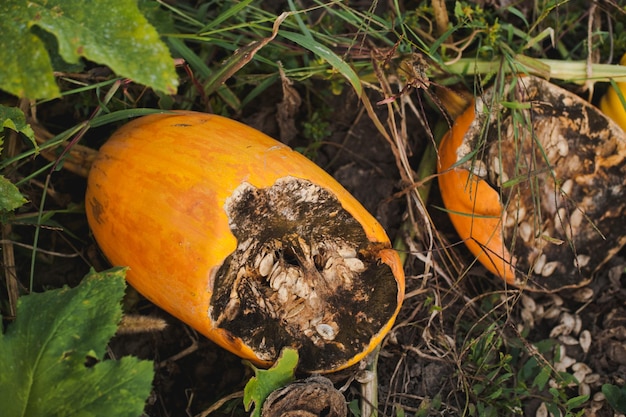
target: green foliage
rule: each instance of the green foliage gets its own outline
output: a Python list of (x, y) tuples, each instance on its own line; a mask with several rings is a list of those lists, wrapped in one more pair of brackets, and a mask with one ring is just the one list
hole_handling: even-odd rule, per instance
[(4, 129), (9, 129), (22, 134), (31, 140), (34, 146), (36, 146), (35, 138), (33, 130), (26, 122), (24, 113), (18, 108), (5, 106), (0, 104), (0, 151), (2, 150), (4, 135)]
[(497, 297), (492, 298), (485, 297), (481, 306), (484, 311), (489, 311), (483, 323), (473, 323), (468, 333), (477, 332), (476, 336), (468, 339), (467, 353), (461, 362), (460, 375), (465, 382), (468, 398), (467, 411), (469, 415), (481, 416), (522, 415), (524, 410), (524, 406), (529, 399), (541, 399), (547, 410), (554, 415), (572, 417), (582, 415), (581, 407), (589, 400), (589, 396), (571, 396), (579, 383), (573, 375), (567, 372), (557, 372), (552, 364), (559, 361), (560, 344), (551, 338), (531, 343), (515, 335), (503, 331), (502, 317), (498, 316)]
[(79, 0), (54, 0), (44, 1), (6, 0), (0, 3), (0, 34), (0, 48), (4, 53), (4, 59), (0, 68), (0, 88), (14, 95), (33, 99), (58, 97), (60, 92), (54, 78), (50, 54), (46, 47), (41, 30), (55, 37), (59, 54), (64, 61), (71, 64), (79, 62), (81, 57), (109, 66), (117, 74), (164, 92), (174, 93), (178, 82), (173, 62), (165, 45), (154, 28), (140, 12), (136, 0), (101, 0), (96, 4)]
[(0, 337), (0, 403), (3, 409), (2, 414), (7, 417), (30, 416), (98, 416), (135, 417), (141, 415), (145, 401), (150, 392), (153, 375), (153, 366), (151, 362), (128, 357), (117, 360), (103, 360), (106, 345), (115, 332), (122, 313), (120, 303), (125, 290), (124, 269), (116, 269), (101, 273), (90, 272), (76, 288), (65, 288), (27, 295), (18, 299), (17, 318)]
[[(25, 136), (30, 139), (34, 146), (36, 147), (33, 129), (26, 122), (24, 114), (21, 110), (17, 108), (0, 105), (0, 153), (4, 144), (4, 133), (6, 129), (10, 129), (16, 132), (21, 133)], [(0, 176), (0, 213), (13, 211), (23, 205), (27, 201), (15, 185), (3, 176)]]
[(256, 375), (249, 380), (244, 389), (244, 397), (243, 399), (245, 410), (249, 412), (254, 402), (254, 409), (251, 417), (260, 417), (262, 404), (271, 392), (286, 385), (294, 380), (295, 371), (298, 361), (298, 353), (296, 349), (290, 348), (285, 348), (276, 362), (273, 367), (268, 370), (260, 369), (249, 364), (253, 369)]
[(473, 340), (469, 350), (467, 366), (474, 375), (474, 379), (470, 385), (474, 396), (478, 399), (476, 406), (476, 410), (480, 416), (508, 414), (519, 414), (521, 410), (521, 402), (520, 393), (514, 383), (514, 373), (511, 363), (512, 359), (511, 355), (502, 353), (503, 339), (497, 332), (497, 325), (493, 322), (478, 339)]
[(325, 118), (322, 114), (322, 110), (315, 110), (312, 114), (309, 120), (305, 121), (303, 124), (303, 136), (308, 139), (315, 142), (320, 142), (330, 136), (331, 132), (330, 128), (330, 124)]
[[(442, 397), (440, 393), (437, 393), (432, 399), (428, 398), (423, 399), (418, 408), (415, 414), (415, 417), (427, 417), (441, 411)], [(398, 411), (402, 410), (399, 407)]]
[[(603, 52), (607, 55), (612, 52), (613, 52), (615, 62), (617, 63), (621, 57), (620, 55), (615, 53), (617, 51), (624, 53), (626, 53), (626, 20), (622, 19), (617, 19), (612, 33), (608, 33), (604, 34), (607, 41), (602, 44)], [(611, 39), (609, 40), (609, 36)]]
[(348, 408), (351, 414), (356, 417), (361, 417), (361, 412), (359, 400), (355, 399), (348, 403)]
[(348, 80), (354, 89), (357, 95), (361, 97), (362, 91), (362, 87), (359, 78), (352, 68), (345, 61), (326, 46), (316, 41), (311, 35), (307, 36), (302, 34), (285, 31), (281, 31), (280, 34), (284, 37), (310, 51), (326, 61), (336, 70)]
[(604, 394), (607, 401), (617, 412), (622, 413), (626, 413), (626, 386), (619, 387), (611, 384), (604, 384), (602, 387), (602, 393)]
[(19, 191), (18, 188), (7, 179), (3, 176), (0, 175), (0, 212), (5, 212), (12, 211), (18, 208), (28, 201), (24, 197)]

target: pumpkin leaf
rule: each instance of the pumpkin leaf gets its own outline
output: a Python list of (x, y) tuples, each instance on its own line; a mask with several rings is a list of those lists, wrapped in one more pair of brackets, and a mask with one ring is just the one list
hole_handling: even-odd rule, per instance
[(253, 368), (256, 375), (249, 380), (244, 389), (244, 403), (245, 411), (249, 412), (254, 402), (254, 410), (250, 417), (259, 417), (261, 414), (261, 408), (263, 403), (270, 393), (277, 389), (282, 387), (291, 382), (295, 379), (295, 369), (299, 360), (297, 350), (290, 348), (285, 348), (272, 368), (265, 370), (257, 368), (248, 362), (248, 365)]
[(3, 133), (4, 129), (8, 128), (25, 136), (31, 141), (34, 147), (37, 147), (34, 132), (28, 123), (26, 123), (26, 119), (24, 113), (18, 108), (5, 106), (0, 104), (0, 151), (2, 151), (4, 135)]
[[(2, 151), (4, 143), (4, 130), (8, 128), (16, 132), (21, 133), (28, 137), (36, 148), (37, 148), (33, 130), (26, 122), (25, 114), (18, 108), (0, 105), (0, 152)], [(19, 191), (17, 187), (4, 177), (0, 175), (0, 212), (6, 212), (15, 210), (27, 201)]]
[(103, 360), (106, 344), (116, 331), (122, 313), (120, 304), (125, 288), (125, 270), (119, 268), (100, 273), (90, 272), (77, 287), (45, 291), (24, 296), (19, 299), (17, 309), (17, 318), (0, 337), (0, 402), (3, 408), (3, 416), (111, 416), (136, 417), (142, 414), (145, 401), (150, 392), (153, 375), (153, 366), (151, 362), (128, 357), (117, 360)]
[[(0, 34), (0, 45), (4, 58), (0, 67), (0, 88), (14, 95), (33, 99), (58, 97), (60, 92), (53, 75), (53, 66), (45, 42), (34, 29), (42, 30), (54, 36), (58, 45), (58, 53), (65, 62), (72, 64), (77, 63), (81, 57), (109, 66), (117, 74), (164, 92), (173, 93), (178, 83), (173, 61), (166, 46), (160, 39), (156, 30), (141, 13), (135, 0), (101, 0), (96, 4), (79, 0), (5, 0), (0, 3)], [(94, 12), (96, 6), (99, 12)]]
[(3, 176), (0, 175), (0, 212), (5, 212), (12, 211), (18, 208), (28, 201), (24, 197), (20, 192), (16, 186)]
[(611, 407), (615, 410), (621, 413), (626, 413), (626, 386), (619, 387), (615, 385), (609, 384), (603, 384), (601, 389)]

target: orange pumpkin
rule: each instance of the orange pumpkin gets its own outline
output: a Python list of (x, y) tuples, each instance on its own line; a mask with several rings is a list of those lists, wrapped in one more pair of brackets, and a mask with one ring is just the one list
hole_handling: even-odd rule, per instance
[(398, 313), (404, 296), (404, 276), (401, 263), (381, 225), (333, 178), (301, 154), (250, 127), (220, 116), (193, 112), (178, 112), (141, 117), (123, 126), (101, 148), (89, 174), (86, 201), (87, 218), (100, 248), (113, 265), (129, 266), (127, 281), (148, 299), (230, 351), (259, 365), (270, 365), (285, 346), (299, 349), (301, 370), (327, 372), (352, 366), (370, 352), (390, 329)]

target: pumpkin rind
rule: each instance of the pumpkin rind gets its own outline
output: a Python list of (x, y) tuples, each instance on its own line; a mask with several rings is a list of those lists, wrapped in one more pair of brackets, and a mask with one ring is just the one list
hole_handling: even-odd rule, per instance
[(511, 264), (512, 258), (502, 238), (502, 218), (503, 210), (498, 193), (483, 179), (476, 173), (472, 161), (468, 161), (469, 167), (457, 164), (468, 152), (467, 145), (464, 141), (465, 135), (475, 119), (474, 100), (468, 107), (455, 121), (454, 125), (443, 138), (439, 148), (438, 179), (442, 198), (450, 219), (458, 233), (474, 256), (491, 272), (501, 277), (510, 283), (514, 283), (515, 272)]
[[(123, 126), (102, 147), (89, 175), (86, 203), (88, 220), (99, 246), (112, 264), (129, 266), (127, 280), (148, 299), (233, 353), (261, 365), (270, 365), (287, 343), (299, 347), (306, 343), (315, 354), (302, 362), (302, 369), (310, 371), (333, 371), (355, 364), (377, 345), (392, 325), (404, 297), (404, 277), (398, 254), (391, 250), (388, 237), (377, 221), (333, 178), (306, 158), (277, 141), (247, 126), (219, 116), (192, 112), (176, 112), (142, 117)], [(351, 279), (358, 279), (361, 262), (380, 272), (379, 289), (386, 288), (384, 299), (387, 310), (382, 317), (366, 317), (377, 322), (378, 326), (369, 328), (367, 339), (363, 336), (349, 349), (338, 346), (334, 355), (324, 356), (332, 339), (324, 340), (318, 335), (300, 336), (284, 312), (274, 312), (271, 318), (250, 314), (250, 326), (260, 328), (269, 324), (291, 323), (286, 333), (293, 340), (271, 340), (271, 335), (251, 346), (253, 341), (222, 327), (225, 315), (210, 317), (210, 310), (216, 306), (215, 292), (228, 293), (232, 288), (213, 288), (229, 281), (219, 276), (230, 273), (223, 266), (226, 260), (231, 263), (246, 237), (258, 237), (236, 227), (267, 221), (280, 224), (257, 229), (283, 231), (285, 218), (270, 209), (263, 215), (249, 208), (238, 214), (246, 221), (236, 221), (237, 214), (226, 210), (229, 201), (246, 192), (253, 196), (279, 192), (286, 187), (309, 192), (299, 204), (304, 212), (323, 196), (360, 227), (362, 235), (354, 246), (359, 248), (353, 260), (345, 260), (332, 251), (351, 251), (342, 247), (347, 240), (331, 236), (316, 236), (309, 241), (328, 246), (328, 251), (317, 257), (333, 258)], [(242, 273), (235, 272), (238, 291), (253, 286), (257, 299), (259, 287), (265, 295), (249, 305), (242, 294), (233, 293), (232, 297), (240, 297), (239, 310), (231, 310), (231, 315), (249, 314), (251, 309), (258, 309), (270, 300), (272, 293), (268, 278), (259, 273), (259, 255), (254, 259), (243, 259)], [(286, 241), (281, 233), (273, 237), (277, 258), (275, 267), (295, 272), (301, 259), (283, 260)], [(380, 306), (350, 304), (348, 300), (343, 303), (359, 310), (354, 312), (367, 316), (372, 308), (380, 313)], [(306, 327), (308, 333), (329, 329), (317, 323)], [(312, 218), (327, 223), (334, 213)], [(301, 301), (291, 293), (290, 302)], [(269, 250), (260, 242), (258, 250)], [(275, 345), (266, 349), (258, 344)], [(354, 266), (352, 271), (344, 265)]]
[[(613, 120), (626, 132), (626, 110), (612, 84), (600, 101), (600, 107), (603, 112)], [(626, 98), (626, 82), (617, 82), (617, 86), (623, 96)], [(624, 54), (621, 59), (620, 64), (626, 67), (626, 54)]]

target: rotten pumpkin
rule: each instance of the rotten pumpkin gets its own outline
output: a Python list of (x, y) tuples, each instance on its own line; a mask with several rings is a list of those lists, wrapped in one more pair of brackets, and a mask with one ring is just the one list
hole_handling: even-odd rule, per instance
[(601, 112), (577, 96), (542, 79), (529, 77), (513, 77), (499, 89), (492, 88), (476, 99), (463, 114), (459, 116), (439, 147), (439, 181), (443, 202), (458, 233), (475, 257), (489, 270), (510, 284), (532, 290), (552, 292), (563, 288), (575, 288), (589, 283), (593, 276), (626, 242), (623, 220), (626, 215), (626, 138), (624, 132)]
[(404, 297), (404, 276), (401, 263), (381, 225), (331, 176), (299, 153), (252, 128), (221, 116), (192, 112), (177, 112), (144, 116), (123, 126), (102, 146), (89, 174), (86, 201), (87, 218), (98, 245), (113, 265), (128, 266), (127, 281), (144, 296), (224, 348), (259, 365), (271, 365), (285, 346), (299, 349), (301, 370), (312, 372), (336, 371), (357, 363), (379, 343), (392, 326)]

